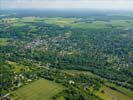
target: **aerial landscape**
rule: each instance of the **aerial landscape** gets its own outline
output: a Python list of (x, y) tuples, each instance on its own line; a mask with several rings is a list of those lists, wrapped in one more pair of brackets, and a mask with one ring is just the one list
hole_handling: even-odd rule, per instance
[[(90, 5), (88, 4), (92, 2), (91, 0), (29, 0), (12, 0), (12, 2), (9, 0), (0, 0), (0, 100), (133, 100), (133, 8), (131, 9), (133, 2), (129, 0), (117, 0), (117, 2), (113, 9), (109, 9), (111, 8), (114, 0), (100, 0), (96, 0)], [(85, 4), (87, 6), (96, 6), (98, 7), (100, 9), (84, 8)], [(106, 4), (106, 6), (97, 6), (99, 3), (100, 1)], [(120, 2), (120, 6), (116, 6), (119, 4)], [(32, 4), (29, 6), (30, 2)]]

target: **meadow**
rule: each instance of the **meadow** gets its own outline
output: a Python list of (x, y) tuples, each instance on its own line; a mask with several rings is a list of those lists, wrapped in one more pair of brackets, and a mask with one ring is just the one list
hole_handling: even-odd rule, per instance
[(9, 43), (8, 40), (10, 39), (6, 38), (0, 38), (0, 46), (4, 46), (8, 44)]
[(85, 22), (87, 21), (82, 21), (82, 19), (78, 18), (66, 18), (58, 17), (56, 18), (48, 18), (44, 19), (44, 22), (50, 24), (55, 24), (61, 26), (68, 26), (74, 28), (90, 29), (102, 29), (115, 27), (120, 28), (124, 28), (122, 27), (127, 28), (128, 26), (128, 28), (132, 27), (133, 23), (131, 20), (118, 20), (104, 21), (98, 20), (100, 21), (96, 20), (91, 21)]
[(12, 24), (11, 26), (17, 27), (21, 27), (27, 25), (28, 25), (29, 22), (43, 22), (45, 23), (58, 25), (62, 27), (66, 26), (67, 27), (75, 28), (88, 29), (99, 29), (114, 28), (114, 27), (117, 28), (122, 28), (126, 29), (128, 28), (132, 28), (133, 24), (133, 21), (129, 20), (125, 19), (127, 20), (113, 20), (113, 19), (109, 21), (99, 20), (93, 19), (93, 20), (90, 18), (83, 20), (85, 19), (79, 18), (68, 18), (58, 17), (52, 18), (54, 17), (50, 18), (46, 17), (45, 18), (35, 17), (24, 17), (20, 19), (16, 18), (12, 18), (4, 19), (3, 21), (7, 23)]
[(101, 91), (98, 91), (95, 93), (96, 95), (101, 97), (102, 99), (107, 100), (132, 100), (132, 97), (128, 96), (127, 92), (126, 94), (125, 94), (119, 91), (115, 90), (112, 89), (106, 86), (102, 86), (100, 90)]
[(58, 84), (51, 81), (49, 81), (44, 79), (40, 79), (36, 81), (35, 81), (32, 83), (22, 87), (17, 90), (13, 93), (15, 95), (14, 99), (16, 100), (20, 99), (21, 100), (51, 100), (52, 96), (56, 95), (57, 93), (62, 91), (64, 88), (64, 87)]
[(21, 73), (21, 71), (31, 72), (30, 68), (28, 67), (30, 66), (24, 66), (26, 65), (19, 64), (15, 62), (9, 61), (6, 62), (12, 67), (13, 71), (13, 72), (17, 73)]
[[(120, 86), (118, 86), (109, 82), (105, 79), (103, 80), (105, 80), (105, 84), (101, 87), (99, 91), (95, 91), (94, 93), (96, 93), (94, 94), (100, 97), (104, 100), (132, 100), (133, 96), (133, 92), (127, 89)], [(88, 71), (84, 71), (72, 70), (64, 70), (62, 71), (70, 74), (73, 75), (77, 76), (75, 75), (79, 75), (81, 74), (88, 75), (94, 77), (100, 77)], [(115, 89), (112, 89), (113, 87)], [(112, 88), (110, 88), (111, 86)], [(91, 91), (91, 88), (90, 89)]]

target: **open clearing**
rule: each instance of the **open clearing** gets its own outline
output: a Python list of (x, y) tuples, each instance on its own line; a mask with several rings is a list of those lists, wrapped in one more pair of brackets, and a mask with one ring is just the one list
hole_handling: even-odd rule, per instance
[(64, 89), (63, 86), (60, 85), (51, 81), (49, 81), (45, 79), (40, 79), (36, 81), (17, 90), (15, 91), (15, 95), (17, 95), (20, 100), (50, 100), (52, 96), (56, 95), (57, 93), (62, 91)]

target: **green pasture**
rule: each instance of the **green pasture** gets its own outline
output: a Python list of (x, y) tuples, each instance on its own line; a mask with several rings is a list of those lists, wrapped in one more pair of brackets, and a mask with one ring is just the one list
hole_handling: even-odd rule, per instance
[(25, 66), (21, 64), (15, 63), (17, 62), (7, 61), (8, 64), (11, 65), (12, 68), (15, 73), (19, 73), (23, 71), (30, 72), (31, 71), (29, 67), (30, 66)]
[(133, 98), (119, 91), (111, 89), (111, 88), (104, 86), (103, 86), (99, 92), (98, 90), (95, 94), (100, 97), (104, 100), (132, 100)]
[[(73, 28), (77, 28), (88, 29), (97, 29), (110, 28), (114, 27), (117, 28), (121, 27), (119, 28), (123, 27), (122, 28), (132, 27), (133, 23), (133, 21), (129, 20), (118, 20), (104, 21), (100, 21), (96, 20), (91, 22), (92, 23), (86, 22), (87, 21), (81, 22), (79, 20), (81, 19), (79, 18), (66, 18), (59, 17), (55, 18), (45, 18), (44, 21), (45, 23), (54, 24), (62, 26), (69, 26)], [(77, 22), (75, 24), (75, 21), (78, 21), (80, 22)]]
[(51, 81), (49, 81), (45, 79), (40, 79), (32, 83), (27, 85), (20, 88), (14, 92), (15, 97), (18, 97), (13, 99), (20, 100), (51, 100), (52, 97), (63, 90), (64, 89), (63, 86), (60, 85)]
[(8, 44), (9, 43), (8, 40), (10, 39), (6, 38), (0, 38), (0, 46), (4, 46)]

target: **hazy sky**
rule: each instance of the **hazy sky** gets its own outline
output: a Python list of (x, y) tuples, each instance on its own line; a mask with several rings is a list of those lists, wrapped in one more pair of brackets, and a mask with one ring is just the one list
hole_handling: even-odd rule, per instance
[(133, 0), (0, 0), (0, 8), (91, 8), (106, 9), (132, 9), (133, 11)]

